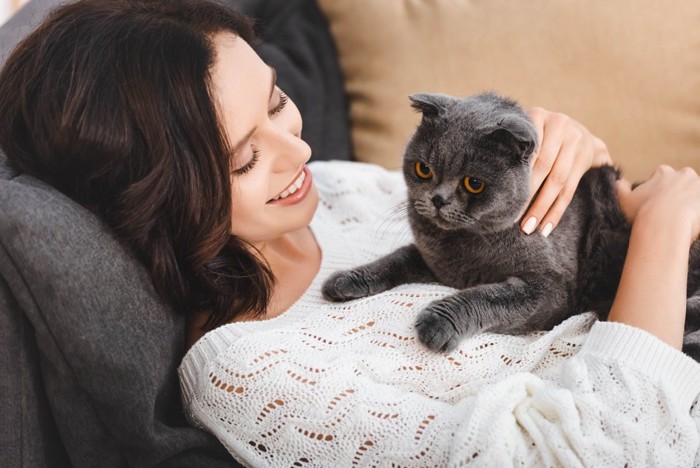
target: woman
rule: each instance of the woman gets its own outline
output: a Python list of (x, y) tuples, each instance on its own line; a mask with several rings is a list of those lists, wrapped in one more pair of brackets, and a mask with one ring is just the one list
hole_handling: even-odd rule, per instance
[[(0, 77), (0, 112), (9, 122), (0, 129), (0, 144), (14, 167), (50, 182), (101, 216), (147, 266), (157, 290), (177, 310), (189, 315), (191, 348), (181, 367), (183, 395), (191, 421), (214, 433), (236, 458), (252, 465), (441, 464), (465, 462), (488, 465), (519, 461), (528, 464), (690, 464), (694, 459), (699, 436), (689, 408), (700, 390), (699, 366), (681, 353), (689, 244), (700, 235), (700, 180), (692, 171), (661, 168), (637, 190), (620, 182), (621, 203), (634, 227), (620, 290), (608, 323), (593, 324), (591, 316), (574, 317), (546, 335), (523, 337), (478, 335), (448, 356), (429, 353), (414, 342), (409, 325), (423, 303), (450, 291), (437, 286), (409, 285), (350, 305), (326, 304), (320, 299), (319, 284), (332, 269), (349, 267), (394, 248), (404, 222), (384, 218), (403, 195), (399, 176), (370, 165), (331, 163), (306, 166), (311, 151), (301, 138), (301, 119), (293, 103), (275, 85), (275, 73), (252, 51), (250, 27), (245, 19), (216, 4), (180, 1), (102, 1), (86, 1), (60, 8), (11, 55)], [(544, 143), (534, 163), (533, 194), (544, 183), (520, 225), (529, 234), (539, 225), (544, 233), (554, 228), (583, 171), (610, 160), (603, 145), (576, 122), (537, 108), (531, 112)]]

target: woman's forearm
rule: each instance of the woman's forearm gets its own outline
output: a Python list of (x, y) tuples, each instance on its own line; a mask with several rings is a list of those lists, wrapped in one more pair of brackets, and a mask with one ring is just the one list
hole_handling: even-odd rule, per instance
[(657, 213), (640, 214), (633, 226), (629, 247), (620, 283), (608, 320), (625, 323), (648, 331), (667, 343), (679, 349), (682, 345), (686, 307), (686, 292), (689, 251), (689, 231), (686, 227), (686, 221), (670, 210), (662, 216)]

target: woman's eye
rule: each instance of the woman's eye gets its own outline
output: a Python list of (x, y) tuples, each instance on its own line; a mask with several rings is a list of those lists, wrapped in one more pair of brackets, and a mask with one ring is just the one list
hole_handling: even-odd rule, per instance
[(416, 162), (415, 167), (415, 171), (418, 176), (419, 177), (426, 180), (432, 178), (432, 172), (430, 167), (426, 164), (422, 162)]
[(274, 116), (282, 111), (285, 107), (288, 101), (288, 97), (287, 96), (284, 92), (280, 90), (278, 94), (278, 101), (276, 105), (268, 112), (270, 116)]
[(485, 182), (477, 178), (469, 177), (465, 177), (464, 181), (464, 185), (467, 191), (473, 194), (479, 194), (484, 190), (485, 186)]
[(258, 161), (259, 157), (259, 151), (253, 149), (253, 154), (250, 160), (244, 165), (234, 170), (233, 173), (237, 175), (241, 175), (246, 173), (252, 169)]

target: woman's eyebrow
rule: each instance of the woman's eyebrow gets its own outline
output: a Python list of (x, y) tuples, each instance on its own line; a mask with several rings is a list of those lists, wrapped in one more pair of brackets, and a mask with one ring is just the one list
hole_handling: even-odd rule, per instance
[[(233, 148), (232, 152), (235, 154), (239, 151), (251, 136), (257, 129), (257, 125), (251, 129), (246, 134)], [(271, 75), (271, 80), (270, 99), (271, 99), (276, 87), (277, 75), (276, 69), (270, 65)]]

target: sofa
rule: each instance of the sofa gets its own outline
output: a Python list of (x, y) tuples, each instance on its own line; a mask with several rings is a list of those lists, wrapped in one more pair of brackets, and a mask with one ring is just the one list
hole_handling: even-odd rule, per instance
[[(394, 169), (400, 165), (402, 148), (420, 116), (410, 110), (406, 95), (422, 90), (464, 95), (491, 89), (510, 96), (527, 106), (538, 105), (572, 115), (605, 141), (613, 158), (627, 176), (640, 181), (659, 163), (700, 168), (700, 4), (692, 0), (677, 0), (672, 5), (650, 0), (534, 0), (530, 2), (449, 0), (219, 0), (230, 3), (255, 18), (260, 56), (277, 69), (279, 84), (299, 106), (304, 122), (304, 135), (316, 159), (342, 159), (377, 163)], [(97, 218), (46, 184), (11, 169), (0, 152), (0, 352), (1, 384), (0, 467), (162, 466), (221, 467), (238, 465), (212, 436), (186, 424), (180, 404), (176, 370), (184, 351), (184, 317), (173, 314), (155, 293), (144, 269)], [(0, 29), (0, 64), (11, 49), (60, 0), (33, 0)]]

